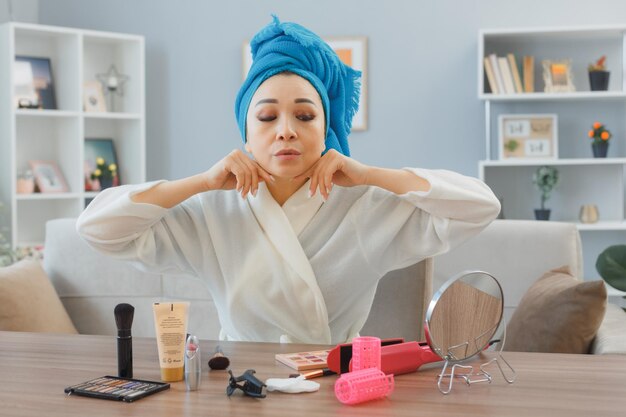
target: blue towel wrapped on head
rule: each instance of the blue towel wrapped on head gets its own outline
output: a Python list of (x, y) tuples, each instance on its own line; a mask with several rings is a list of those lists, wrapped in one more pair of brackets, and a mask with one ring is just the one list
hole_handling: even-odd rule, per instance
[(258, 87), (271, 76), (284, 72), (292, 72), (308, 80), (318, 92), (324, 107), (326, 126), (326, 151), (333, 148), (347, 156), (350, 155), (347, 139), (351, 129), (353, 117), (358, 110), (360, 91), (360, 81), (361, 73), (342, 63), (336, 53), (317, 35), (300, 25), (289, 22), (281, 23), (277, 17), (273, 15), (273, 22), (262, 29), (255, 35), (250, 44), (252, 52), (253, 62), (249, 72), (236, 98), (235, 111), (240, 132), (243, 140), (246, 141), (246, 119), (251, 100)]

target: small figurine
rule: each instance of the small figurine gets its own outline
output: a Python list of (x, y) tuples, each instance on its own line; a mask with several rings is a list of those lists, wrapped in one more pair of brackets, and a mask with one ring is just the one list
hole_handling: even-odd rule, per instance
[[(247, 395), (256, 398), (264, 398), (267, 396), (261, 392), (266, 385), (256, 377), (254, 376), (255, 370), (251, 369), (245, 371), (240, 377), (234, 377), (231, 370), (227, 370), (230, 374), (229, 385), (226, 390), (227, 395), (230, 397), (236, 389), (240, 389)], [(238, 384), (238, 382), (245, 382), (242, 384)]]

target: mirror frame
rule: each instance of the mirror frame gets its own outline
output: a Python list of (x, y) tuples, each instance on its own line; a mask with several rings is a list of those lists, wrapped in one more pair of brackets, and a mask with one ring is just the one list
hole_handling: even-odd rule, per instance
[[(477, 355), (487, 347), (495, 334), (502, 323), (504, 308), (504, 295), (502, 287), (498, 280), (490, 273), (480, 270), (467, 270), (459, 273), (450, 278), (446, 281), (442, 285), (433, 296), (429, 304), (424, 321), (424, 328), (426, 340), (430, 348), (434, 353), (450, 363), (458, 363), (469, 359)], [(455, 359), (447, 357), (443, 357), (438, 353), (437, 349), (434, 345), (431, 335), (430, 322), (435, 308), (440, 298), (451, 285), (464, 277), (473, 274), (481, 274), (489, 276), (497, 285), (501, 296), (502, 307), (500, 313), (497, 324), (494, 329), (493, 333), (487, 338), (488, 342), (475, 352), (467, 357), (460, 359)]]

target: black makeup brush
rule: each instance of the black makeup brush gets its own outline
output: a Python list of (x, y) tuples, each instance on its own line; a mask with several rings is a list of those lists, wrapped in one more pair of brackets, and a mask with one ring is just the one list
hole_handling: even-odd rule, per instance
[(229, 358), (224, 355), (219, 344), (216, 349), (214, 354), (208, 362), (208, 366), (213, 370), (223, 370), (229, 367), (230, 363)]
[(122, 303), (115, 306), (114, 313), (118, 331), (117, 344), (118, 366), (118, 377), (131, 378), (133, 377), (133, 366), (132, 343), (131, 328), (134, 315), (134, 307), (131, 305), (126, 303)]

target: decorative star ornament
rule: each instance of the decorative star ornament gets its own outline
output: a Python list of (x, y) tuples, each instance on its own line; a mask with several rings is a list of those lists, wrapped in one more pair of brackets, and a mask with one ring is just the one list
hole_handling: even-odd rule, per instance
[(107, 72), (96, 75), (97, 79), (102, 83), (104, 92), (105, 95), (112, 94), (116, 94), (120, 96), (124, 95), (123, 89), (124, 83), (130, 79), (127, 75), (119, 73), (115, 65), (111, 65)]

